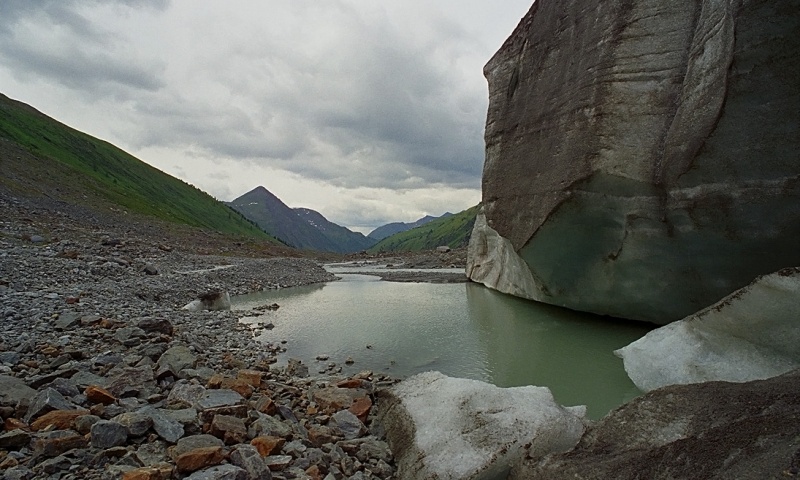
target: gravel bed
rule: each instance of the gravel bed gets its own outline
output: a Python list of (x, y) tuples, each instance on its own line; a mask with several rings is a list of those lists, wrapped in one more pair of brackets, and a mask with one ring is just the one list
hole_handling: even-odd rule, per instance
[(390, 478), (396, 469), (372, 407), (375, 392), (395, 380), (365, 371), (351, 378), (309, 378), (307, 367), (295, 361), (280, 369), (273, 365), (282, 345), (255, 345), (251, 329), (239, 322), (240, 311), (186, 311), (181, 308), (201, 294), (221, 290), (231, 295), (335, 280), (317, 261), (306, 258), (256, 258), (188, 253), (172, 242), (99, 230), (68, 230), (37, 233), (42, 224), (6, 221), (0, 225), (0, 415), (5, 425), (0, 438), (0, 476), (11, 479), (176, 478), (282, 478), (339, 479)]

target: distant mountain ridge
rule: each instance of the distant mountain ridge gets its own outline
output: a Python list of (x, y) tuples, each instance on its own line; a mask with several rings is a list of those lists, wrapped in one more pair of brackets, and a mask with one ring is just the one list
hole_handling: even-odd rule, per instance
[(364, 250), (373, 245), (376, 241), (329, 221), (321, 213), (305, 208), (292, 208), (288, 206), (263, 186), (259, 186), (227, 204), (269, 233), (295, 248), (338, 253), (350, 253)]
[(415, 251), (432, 250), (439, 246), (448, 246), (452, 248), (458, 248), (465, 247), (468, 243), (480, 204), (456, 214), (447, 214), (426, 222), (421, 225), (405, 231), (400, 232), (385, 238), (367, 250), (372, 253), (399, 251)]
[(414, 222), (407, 223), (399, 222), (394, 222), (378, 227), (366, 236), (377, 241), (383, 240), (388, 237), (426, 224), (434, 220), (441, 218), (445, 218), (454, 214), (447, 212), (438, 217), (427, 215)]

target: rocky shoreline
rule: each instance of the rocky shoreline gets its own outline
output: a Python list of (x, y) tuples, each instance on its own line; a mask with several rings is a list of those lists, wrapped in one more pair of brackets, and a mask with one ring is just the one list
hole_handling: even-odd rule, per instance
[(237, 321), (242, 312), (187, 312), (180, 308), (201, 293), (219, 289), (235, 294), (328, 281), (334, 278), (314, 260), (303, 258), (254, 258), (190, 254), (170, 243), (153, 243), (151, 239), (96, 231), (54, 238), (33, 233), (7, 221), (0, 231), (0, 411), (5, 426), (0, 438), (0, 472), (8, 479), (54, 478), (63, 479), (121, 478), (132, 479), (191, 478), (290, 478), (331, 479), (390, 478), (395, 471), (392, 455), (374, 418), (373, 397), (380, 387), (394, 384), (394, 380), (365, 371), (351, 378), (308, 378), (304, 366), (295, 362), (280, 370), (273, 365), (282, 345), (254, 345), (251, 329)]

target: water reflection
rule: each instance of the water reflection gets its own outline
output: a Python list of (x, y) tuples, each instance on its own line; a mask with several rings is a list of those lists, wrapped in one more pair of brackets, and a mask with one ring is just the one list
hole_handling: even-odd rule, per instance
[[(610, 352), (642, 336), (649, 329), (640, 325), (618, 322), (507, 296), (474, 284), (388, 283), (370, 275), (342, 275), (343, 280), (322, 285), (285, 289), (238, 297), (234, 301), (234, 308), (247, 310), (259, 305), (276, 302), (282, 306), (276, 311), (266, 312), (258, 321), (271, 321), (276, 328), (262, 332), (257, 341), (272, 342), (285, 341), (289, 355), (302, 359), (314, 373), (325, 368), (330, 360), (351, 373), (366, 369), (405, 376), (428, 370), (438, 370), (448, 375), (489, 381), (500, 386), (541, 385), (550, 387), (559, 402), (569, 405), (588, 404), (591, 416), (596, 418), (638, 393), (623, 371), (621, 361)], [(329, 361), (317, 362), (315, 357), (321, 354), (329, 356)], [(348, 356), (356, 361), (351, 367), (343, 364)]]
[(499, 386), (542, 385), (550, 387), (559, 403), (573, 405), (589, 402), (590, 415), (597, 417), (640, 394), (624, 372), (621, 360), (613, 355), (613, 351), (643, 336), (651, 328), (647, 326), (574, 311), (508, 296), (474, 284), (466, 284), (466, 294), (471, 321), (481, 333), (487, 355), (489, 381)]

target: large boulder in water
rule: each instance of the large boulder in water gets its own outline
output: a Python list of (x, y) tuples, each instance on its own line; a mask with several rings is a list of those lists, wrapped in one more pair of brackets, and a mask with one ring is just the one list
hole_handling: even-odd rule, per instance
[(509, 293), (578, 310), (661, 323), (678, 320), (709, 305), (759, 276), (800, 262), (800, 127), (800, 0), (728, 0), (663, 2), (658, 0), (538, 0), (485, 69), (491, 95), (486, 125), (486, 158), (483, 175), (484, 218), (475, 224), (467, 267), (469, 278)]
[(800, 397), (797, 393), (800, 386), (800, 370), (779, 377), (745, 383), (710, 382), (690, 385), (677, 385), (655, 390), (620, 407), (589, 428), (575, 448), (566, 453), (540, 458), (525, 458), (513, 471), (508, 479), (543, 480), (621, 480), (726, 479), (751, 480), (795, 478), (800, 470), (800, 451), (797, 446), (800, 432)]
[(480, 381), (448, 377), (438, 372), (425, 372), (409, 378), (390, 389), (380, 392), (379, 419), (385, 428), (387, 439), (397, 462), (399, 479), (435, 478), (440, 480), (505, 478), (512, 465), (524, 456), (539, 457), (552, 452), (564, 451), (576, 444), (584, 430), (585, 407), (563, 407), (555, 403), (549, 388), (534, 386), (500, 388)]
[(614, 352), (623, 359), (626, 372), (640, 390), (649, 391), (666, 385), (697, 383), (716, 380), (738, 382), (769, 378), (800, 368), (800, 329), (797, 324), (800, 314), (800, 268), (787, 268), (775, 273), (760, 277), (751, 284), (729, 295), (719, 302), (687, 318), (652, 331), (640, 339)]

